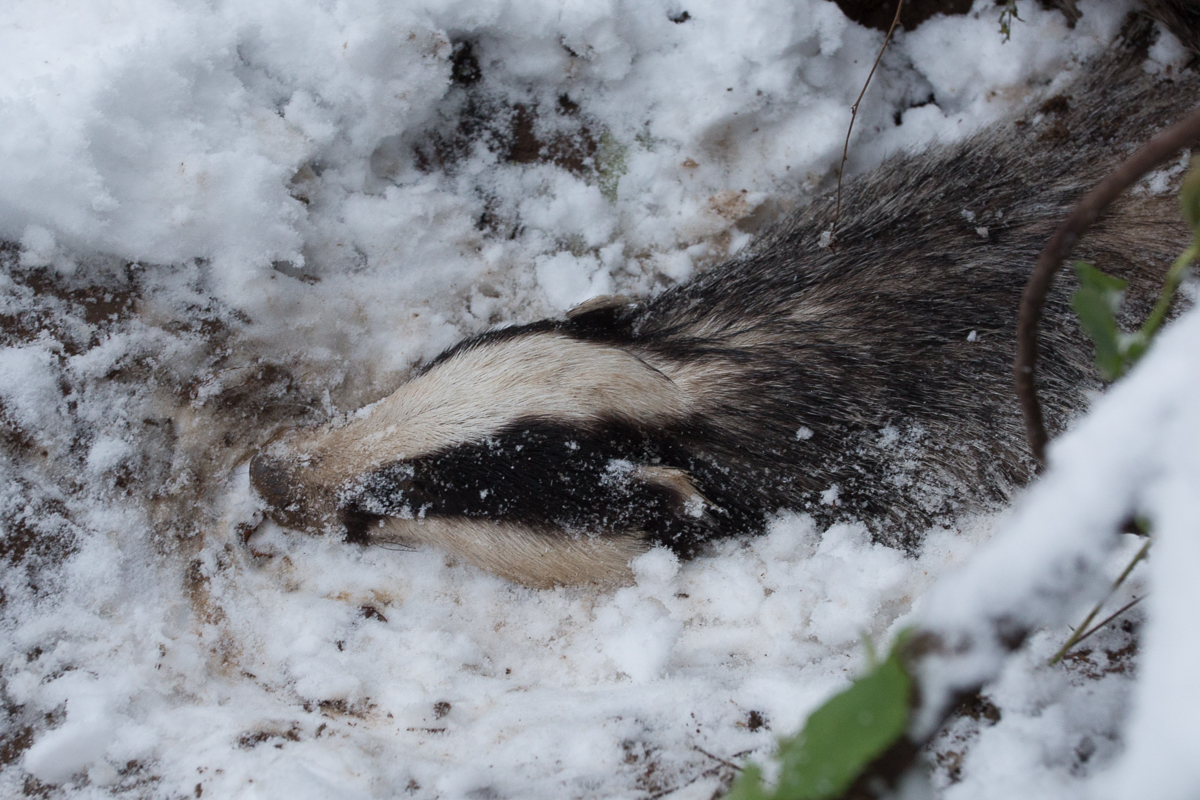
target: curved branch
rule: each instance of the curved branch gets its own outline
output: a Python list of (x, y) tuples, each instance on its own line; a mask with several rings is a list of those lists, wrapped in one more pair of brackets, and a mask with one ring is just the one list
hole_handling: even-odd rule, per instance
[(1045, 464), (1045, 449), (1048, 439), (1036, 386), (1035, 369), (1038, 356), (1037, 331), (1047, 293), (1055, 273), (1102, 211), (1124, 191), (1146, 174), (1174, 156), (1179, 150), (1200, 140), (1200, 107), (1158, 134), (1113, 171), (1082, 199), (1050, 239), (1041, 253), (1022, 295), (1017, 324), (1017, 341), (1014, 375), (1017, 394), (1025, 421), (1027, 438), (1039, 472)]

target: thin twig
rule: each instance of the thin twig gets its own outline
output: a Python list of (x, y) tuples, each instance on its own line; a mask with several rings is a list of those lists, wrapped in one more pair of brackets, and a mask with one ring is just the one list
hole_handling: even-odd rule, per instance
[(847, 160), (849, 142), (859, 106), (864, 96), (866, 91), (899, 22), (904, 0), (898, 0), (894, 17), (886, 34), (885, 39), (866, 79), (864, 85), (851, 109), (852, 113), (851, 119), (848, 127), (838, 173), (835, 212), (829, 232), (829, 246), (831, 250), (835, 248), (836, 240), (836, 228), (840, 215), (844, 167)]
[[(718, 764), (703, 771), (698, 774), (687, 783), (669, 786), (658, 790), (646, 796), (646, 800), (657, 800), (687, 788), (695, 784), (701, 780), (719, 772), (723, 765)], [(724, 788), (728, 790), (728, 784)]]
[[(657, 800), (668, 795), (694, 784), (698, 781), (720, 771), (723, 766), (740, 773), (743, 769), (732, 762), (710, 753), (693, 744), (693, 749), (720, 763), (701, 772), (685, 784), (681, 784), (661, 789), (649, 795), (646, 800)], [(752, 751), (746, 750), (734, 755), (735, 758), (744, 757)]]
[(711, 753), (710, 753), (697, 745), (693, 744), (693, 749), (710, 758), (738, 772), (741, 772), (743, 768), (725, 759)]
[[(1151, 544), (1151, 540), (1147, 540), (1134, 557), (1115, 581), (1106, 596), (1096, 604), (1080, 625), (1076, 627), (1072, 635), (1049, 662), (1050, 666), (1055, 665), (1080, 641), (1096, 629), (1083, 633), (1111, 596), (1123, 583), (1138, 563), (1146, 556)], [(1109, 621), (1105, 619), (1105, 623), (1100, 623), (1097, 628)]]
[(1111, 615), (1090, 629), (1085, 633), (1079, 637), (1075, 644), (1081, 643), (1093, 634), (1107, 625), (1145, 598), (1146, 594), (1141, 596), (1136, 597), (1131, 601), (1123, 606)]
[(1038, 356), (1037, 331), (1049, 286), (1055, 273), (1102, 211), (1124, 191), (1146, 174), (1174, 156), (1177, 151), (1200, 140), (1200, 107), (1153, 138), (1111, 173), (1080, 201), (1047, 243), (1039, 257), (1022, 295), (1017, 325), (1017, 351), (1014, 367), (1016, 390), (1025, 421), (1028, 441), (1039, 472), (1043, 468), (1048, 437), (1037, 392), (1034, 372)]

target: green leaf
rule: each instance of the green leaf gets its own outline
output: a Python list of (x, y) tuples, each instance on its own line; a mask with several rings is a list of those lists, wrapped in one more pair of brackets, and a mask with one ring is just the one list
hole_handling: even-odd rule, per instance
[(1081, 282), (1081, 286), (1093, 288), (1108, 295), (1112, 301), (1111, 309), (1114, 313), (1119, 307), (1119, 295), (1127, 286), (1127, 281), (1107, 274), (1084, 261), (1076, 261), (1073, 266)]
[(1184, 220), (1193, 231), (1200, 234), (1200, 158), (1193, 158), (1191, 165), (1182, 182), (1180, 190), (1180, 197), (1181, 209)]
[(1083, 329), (1094, 342), (1096, 350), (1096, 366), (1105, 380), (1111, 381), (1121, 376), (1128, 367), (1129, 362), (1121, 334), (1116, 324), (1115, 315), (1119, 309), (1126, 282), (1118, 278), (1106, 274), (1084, 261), (1076, 261), (1073, 266), (1081, 284), (1073, 295), (1071, 303)]
[(912, 681), (900, 659), (900, 640), (893, 648), (888, 658), (812, 713), (800, 734), (780, 742), (778, 757), (781, 762), (779, 782), (773, 794), (766, 794), (761, 784), (761, 772), (752, 765), (748, 766), (727, 797), (733, 800), (821, 800), (838, 796), (848, 788), (876, 758), (903, 736), (908, 725), (911, 703)]

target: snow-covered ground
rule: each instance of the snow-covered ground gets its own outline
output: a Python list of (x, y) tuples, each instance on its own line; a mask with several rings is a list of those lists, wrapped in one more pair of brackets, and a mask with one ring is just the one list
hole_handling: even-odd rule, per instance
[[(711, 797), (747, 755), (758, 759), (864, 664), (863, 636), (879, 641), (930, 612), (931, 596), (967, 614), (972, 590), (938, 577), (970, 559), (1004, 519), (930, 532), (916, 559), (874, 544), (856, 525), (818, 530), (804, 517), (778, 519), (768, 535), (684, 564), (657, 550), (636, 561), (637, 585), (613, 591), (522, 589), (433, 553), (357, 548), (262, 527), (252, 533), (246, 457), (279, 426), (324, 418), (385, 396), (421, 360), (482, 327), (557, 313), (596, 293), (650, 294), (736, 252), (765, 224), (830, 185), (853, 103), (883, 37), (848, 21), (828, 0), (713, 2), (265, 0), (254, 3), (147, 0), (8, 0), (0, 13), (0, 327), (0, 796), (355, 798)], [(1135, 680), (1137, 609), (1054, 669), (1044, 665), (1066, 635), (1063, 626), (1042, 630), (934, 743), (932, 785), (944, 798), (1080, 796), (1161, 774), (1182, 798), (1199, 785), (1182, 765), (1200, 716), (1185, 669), (1191, 604), (1175, 589), (1151, 605), (1151, 665)], [(981, 0), (971, 16), (933, 19), (891, 45), (859, 113), (849, 169), (862, 172), (896, 150), (959, 137), (1062, 83), (1117, 32), (1128, 4), (1083, 0), (1078, 27), (1026, 0), (1009, 42), (1002, 42), (992, 0)], [(1200, 450), (1200, 432), (1152, 420), (1195, 418), (1194, 404), (1154, 406), (1138, 471), (1107, 471), (1106, 498), (1147, 485), (1146, 510), (1164, 509), (1165, 586), (1186, 586), (1197, 520), (1162, 498), (1169, 477), (1197, 496), (1196, 474), (1164, 468)], [(1194, 321), (1154, 354), (1180, 363), (1130, 377), (1150, 398), (1181, 390), (1161, 375), (1197, 370)], [(1017, 524), (973, 575), (1020, 589), (1004, 547), (1024, 530)], [(1137, 542), (1085, 549), (1097, 575), (1116, 575)], [(1063, 451), (1064, 475), (1105, 463), (1087, 443)], [(1039, 620), (1083, 617), (1083, 596)], [(1193, 711), (1157, 744), (1155, 732), (1188, 703)], [(1141, 566), (1123, 596), (1145, 591)]]

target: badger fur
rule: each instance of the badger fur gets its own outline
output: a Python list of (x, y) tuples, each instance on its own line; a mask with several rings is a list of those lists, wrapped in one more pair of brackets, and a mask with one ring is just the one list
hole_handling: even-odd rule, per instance
[[(559, 318), (481, 333), (445, 351), (389, 396), (334, 425), (288, 433), (251, 460), (250, 477), (275, 520), (291, 528), (344, 531), (349, 541), (435, 545), (511, 580), (533, 586), (628, 580), (631, 558), (657, 544), (689, 557), (713, 539), (762, 531), (777, 511), (809, 512), (820, 522), (862, 519), (884, 543), (911, 548), (920, 532), (969, 511), (997, 507), (1033, 474), (1010, 378), (1018, 297), (1038, 252), (1071, 205), (1136, 145), (1190, 109), (1200, 97), (1200, 82), (1191, 70), (1166, 78), (1148, 74), (1141, 62), (1153, 30), (1144, 22), (1129, 25), (1120, 42), (1085, 68), (1069, 90), (957, 144), (894, 159), (846, 187), (836, 248), (820, 246), (833, 215), (833, 197), (815, 201), (734, 260), (644, 302), (604, 297)], [(1141, 318), (1167, 267), (1189, 241), (1172, 193), (1141, 191), (1123, 199), (1098, 222), (1078, 255), (1129, 280), (1127, 311)], [(1092, 353), (1068, 310), (1072, 282), (1064, 275), (1049, 300), (1041, 337), (1040, 383), (1051, 429), (1061, 429), (1099, 385), (1091, 367)]]

